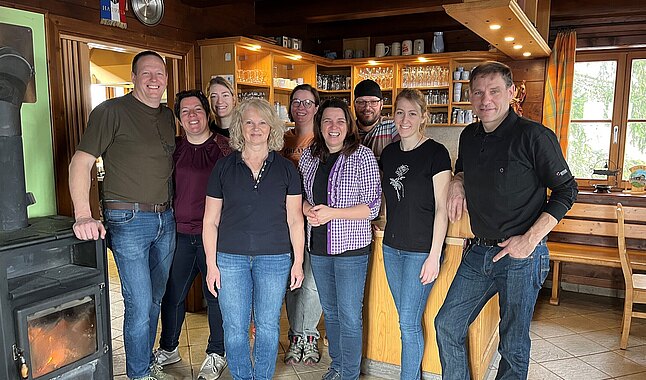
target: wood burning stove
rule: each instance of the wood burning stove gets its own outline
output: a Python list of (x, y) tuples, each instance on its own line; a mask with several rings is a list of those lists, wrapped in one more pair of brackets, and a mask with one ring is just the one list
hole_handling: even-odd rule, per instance
[(92, 241), (81, 241), (75, 238), (72, 229), (73, 219), (65, 217), (51, 216), (31, 219), (28, 227), (16, 231), (0, 233), (0, 379), (17, 379), (97, 380), (112, 379), (112, 361), (107, 273), (104, 240)]
[(106, 249), (104, 240), (92, 241), (80, 241), (74, 237), (71, 218), (56, 216), (27, 219), (27, 206), (35, 202), (33, 197), (26, 192), (24, 171), (20, 113), (26, 87), (33, 75), (32, 63), (11, 47), (0, 46), (0, 379), (73, 380), (106, 380), (112, 378), (112, 360), (106, 262)]

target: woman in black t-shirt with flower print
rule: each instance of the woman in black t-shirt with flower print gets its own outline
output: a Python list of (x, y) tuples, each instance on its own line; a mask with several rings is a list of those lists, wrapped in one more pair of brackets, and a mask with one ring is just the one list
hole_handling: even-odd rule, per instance
[(384, 233), (383, 255), (387, 279), (399, 316), (402, 340), (401, 379), (420, 379), (424, 343), (421, 320), (432, 285), (439, 273), (443, 246), (448, 224), (446, 205), (448, 187), (451, 177), (451, 164), (447, 149), (441, 144), (424, 136), (423, 131), (428, 120), (426, 112), (427, 106), (424, 96), (419, 90), (405, 89), (396, 98), (394, 120), (402, 141), (387, 146), (381, 154), (381, 163), (383, 171), (382, 186), (387, 206), (387, 221)]

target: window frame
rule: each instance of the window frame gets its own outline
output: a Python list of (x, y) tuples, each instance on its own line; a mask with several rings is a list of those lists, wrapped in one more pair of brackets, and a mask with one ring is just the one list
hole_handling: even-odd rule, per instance
[[(609, 169), (623, 168), (624, 162), (625, 148), (628, 126), (628, 114), (632, 67), (633, 59), (646, 59), (646, 49), (635, 50), (617, 49), (591, 52), (585, 51), (576, 51), (576, 62), (615, 61), (617, 65), (612, 114), (610, 119), (611, 125), (611, 131), (609, 145)], [(592, 188), (594, 184), (605, 184), (624, 189), (630, 188), (629, 181), (621, 179), (621, 172), (615, 177), (606, 177), (606, 179), (576, 178), (579, 187)], [(569, 123), (602, 122), (607, 122), (607, 120), (598, 120), (576, 119), (571, 118)], [(638, 119), (631, 119), (630, 122), (646, 122), (646, 120)], [(612, 136), (616, 134), (616, 139)]]

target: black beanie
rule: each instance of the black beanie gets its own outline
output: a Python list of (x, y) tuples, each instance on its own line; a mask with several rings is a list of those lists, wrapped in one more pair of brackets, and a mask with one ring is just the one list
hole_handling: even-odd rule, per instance
[(357, 84), (354, 90), (354, 97), (357, 98), (364, 96), (375, 96), (382, 100), (382, 93), (379, 85), (375, 81), (368, 79), (366, 79)]

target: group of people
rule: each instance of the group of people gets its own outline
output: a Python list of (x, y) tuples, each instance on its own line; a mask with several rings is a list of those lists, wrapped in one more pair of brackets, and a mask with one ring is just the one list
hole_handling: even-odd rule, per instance
[[(127, 376), (132, 379), (169, 379), (162, 366), (180, 361), (179, 338), (185, 313), (184, 300), (195, 277), (201, 272), (207, 304), (210, 335), (198, 379), (217, 380), (228, 365), (234, 379), (272, 379), (278, 352), (280, 310), (284, 299), (290, 327), (285, 363), (312, 365), (320, 361), (318, 323), (323, 312), (331, 362), (322, 380), (359, 378), (362, 348), (362, 306), (372, 239), (372, 221), (387, 207), (383, 252), (386, 277), (398, 311), (402, 342), (401, 379), (420, 379), (424, 342), (421, 320), (433, 283), (439, 275), (448, 223), (459, 219), (468, 206), (475, 238), (468, 241), (460, 267), (435, 322), (444, 379), (469, 379), (465, 341), (468, 327), (492, 295), (500, 293), (500, 363), (497, 379), (526, 378), (529, 359), (529, 323), (536, 298), (550, 265), (544, 238), (574, 202), (577, 188), (553, 133), (540, 124), (518, 117), (508, 105), (515, 91), (509, 67), (497, 62), (481, 63), (471, 74), (470, 86), (474, 111), (481, 121), (468, 126), (462, 133), (453, 177), (448, 149), (423, 133), (428, 120), (426, 98), (416, 89), (403, 89), (396, 97), (393, 120), (382, 118), (383, 97), (378, 84), (366, 79), (354, 88), (354, 118), (346, 102), (337, 98), (321, 101), (317, 90), (307, 83), (297, 86), (290, 94), (289, 115), (295, 126), (289, 132), (267, 100), (251, 99), (238, 103), (232, 85), (220, 76), (209, 81), (208, 98), (199, 90), (182, 91), (175, 97), (174, 112), (184, 132), (176, 138), (173, 113), (160, 103), (167, 79), (164, 61), (156, 52), (139, 52), (132, 64), (133, 93), (104, 102), (91, 112), (87, 129), (70, 164), (70, 190), (75, 208), (74, 232), (79, 239), (107, 238), (119, 271), (125, 307), (124, 334)], [(91, 216), (89, 202), (90, 172), (97, 156), (103, 156), (105, 164), (103, 215), (107, 229)], [(162, 325), (159, 347), (153, 351), (160, 312)], [(253, 346), (250, 350), (250, 326), (253, 322)], [(545, 189), (553, 190), (548, 201)]]

